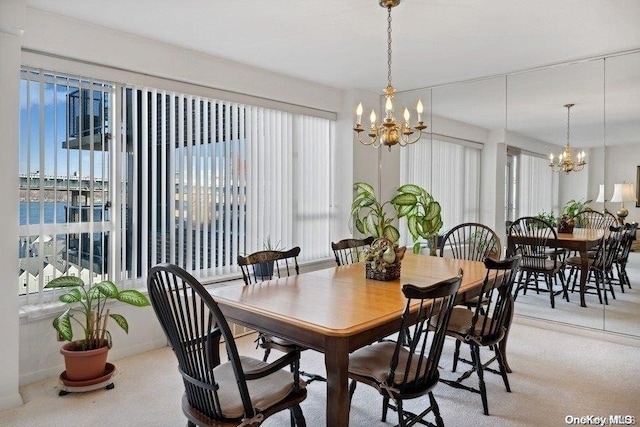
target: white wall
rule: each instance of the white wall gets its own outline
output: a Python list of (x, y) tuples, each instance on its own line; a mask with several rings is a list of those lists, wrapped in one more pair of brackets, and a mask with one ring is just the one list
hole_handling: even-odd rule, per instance
[[(21, 30), (24, 26), (25, 1), (10, 0), (0, 2), (0, 82), (2, 89), (0, 100), (0, 129), (2, 152), (0, 162), (5, 184), (0, 186), (0, 225), (0, 269), (6, 277), (17, 277), (18, 241), (18, 190), (17, 181), (13, 178), (18, 176), (18, 141), (19, 99), (19, 71), (21, 58), (20, 45)], [(20, 405), (22, 400), (18, 392), (19, 339), (18, 318), (18, 302), (16, 292), (16, 287), (5, 281), (0, 288), (0, 314), (2, 321), (3, 338), (0, 350), (0, 410)]]
[[(633, 183), (637, 193), (637, 167), (640, 166), (640, 153), (639, 155), (640, 139), (635, 144), (624, 146), (607, 146), (605, 157), (605, 176), (604, 178), (606, 199), (608, 200), (612, 198), (614, 184), (619, 183)], [(640, 210), (634, 202), (624, 203), (629, 212), (625, 222), (640, 222)], [(620, 208), (620, 203), (607, 202), (606, 205), (607, 209), (614, 213)]]

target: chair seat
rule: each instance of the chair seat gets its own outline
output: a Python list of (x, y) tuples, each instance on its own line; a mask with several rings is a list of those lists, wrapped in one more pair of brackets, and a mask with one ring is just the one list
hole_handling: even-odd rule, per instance
[[(581, 257), (577, 256), (575, 257), (571, 257), (566, 260), (567, 265), (580, 267), (582, 263), (582, 261)], [(589, 258), (588, 261), (589, 267), (593, 264), (595, 259), (593, 258)]]
[(481, 345), (490, 345), (485, 343), (489, 340), (496, 342), (500, 340), (504, 334), (503, 333), (496, 337), (492, 337), (489, 330), (491, 323), (490, 318), (487, 318), (483, 315), (479, 315), (474, 330), (471, 330), (474, 312), (466, 308), (459, 307), (455, 307), (452, 311), (451, 316), (447, 330), (447, 335), (449, 335), (465, 341), (469, 339), (474, 341)]
[[(260, 412), (285, 399), (294, 389), (293, 374), (284, 370), (279, 370), (268, 376), (254, 380), (247, 380), (247, 385), (253, 406)], [(243, 416), (244, 410), (238, 387), (221, 387), (218, 391), (218, 395), (222, 412), (226, 418), (238, 418)], [(217, 383), (231, 384), (235, 383), (236, 379), (231, 362), (226, 362), (213, 369), (214, 375)], [(245, 372), (258, 369), (270, 365), (267, 363), (250, 357), (240, 356), (240, 361)], [(305, 383), (301, 380), (300, 384), (303, 388)]]
[(531, 258), (526, 256), (522, 258), (520, 266), (521, 270), (525, 270), (537, 272), (546, 272), (551, 273), (560, 268), (560, 264), (556, 261), (547, 259), (542, 261), (538, 258)]
[[(379, 384), (383, 384), (387, 381), (389, 373), (389, 363), (396, 348), (396, 342), (385, 341), (379, 342), (357, 350), (349, 356), (349, 373), (362, 377), (370, 378)], [(397, 375), (402, 375), (405, 371), (409, 354), (409, 351), (404, 347), (400, 347), (398, 365), (396, 369)], [(422, 369), (427, 368), (426, 358), (413, 358), (411, 368), (407, 380), (409, 382), (415, 379), (419, 362), (422, 359)], [(396, 378), (396, 380), (402, 380), (402, 378)], [(432, 383), (437, 383), (437, 380)]]
[(285, 339), (275, 336), (263, 333), (261, 333), (260, 336), (264, 341), (261, 344), (262, 347), (275, 345), (275, 346), (294, 349), (301, 347)]

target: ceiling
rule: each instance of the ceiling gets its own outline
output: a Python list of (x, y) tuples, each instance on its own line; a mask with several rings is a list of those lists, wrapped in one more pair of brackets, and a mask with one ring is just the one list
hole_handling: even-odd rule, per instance
[[(377, 0), (280, 0), (276, 2), (261, 0), (135, 0), (27, 0), (27, 6), (187, 48), (230, 60), (342, 89), (364, 89), (380, 94), (387, 81), (386, 10), (380, 7)], [(406, 0), (392, 10), (393, 48), (393, 83), (397, 90), (402, 91), (501, 74), (640, 48), (640, 0)], [(561, 106), (569, 101), (559, 101), (554, 107), (562, 121), (567, 116)]]

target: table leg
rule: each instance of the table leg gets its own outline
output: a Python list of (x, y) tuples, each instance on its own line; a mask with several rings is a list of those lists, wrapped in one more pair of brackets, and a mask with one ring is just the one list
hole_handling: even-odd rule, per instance
[(505, 335), (499, 344), (499, 350), (502, 355), (506, 371), (510, 374), (512, 371), (508, 363), (507, 354), (506, 348), (509, 334), (512, 323), (514, 311), (514, 302), (513, 298), (510, 294), (507, 300), (506, 308), (505, 329)]
[(588, 260), (588, 253), (586, 249), (584, 251), (580, 251), (581, 263), (580, 288), (580, 303), (581, 307), (587, 307), (585, 300), (586, 286), (588, 273), (589, 269)]
[(327, 391), (326, 426), (348, 426), (349, 422), (349, 411), (350, 407), (348, 387), (348, 339), (334, 338), (327, 338), (325, 354), (325, 364), (327, 372)]

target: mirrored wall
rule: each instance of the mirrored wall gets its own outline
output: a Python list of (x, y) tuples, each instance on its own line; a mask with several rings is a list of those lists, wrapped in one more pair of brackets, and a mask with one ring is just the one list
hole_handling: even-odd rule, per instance
[[(611, 200), (615, 183), (633, 183), (637, 191), (640, 160), (640, 51), (566, 64), (484, 79), (401, 93), (401, 97), (409, 99), (430, 92), (431, 133), (439, 138), (450, 137), (483, 144), (480, 198), (480, 222), (492, 226), (501, 237), (506, 247), (506, 222), (514, 216), (535, 215), (540, 211), (525, 201), (527, 191), (550, 195), (543, 208), (550, 210), (557, 216), (569, 201), (577, 201), (594, 210), (616, 212), (621, 206)], [(578, 291), (571, 293), (569, 303), (557, 297), (556, 307), (551, 309), (548, 296), (529, 295), (518, 298), (515, 314), (640, 337), (640, 252), (636, 252), (627, 267), (636, 285), (634, 289), (622, 291), (618, 284), (613, 285), (617, 298), (601, 305), (595, 295), (586, 295), (586, 307), (581, 307)], [(586, 163), (583, 170), (569, 173), (553, 172), (547, 166), (551, 152), (557, 157), (569, 139), (574, 154), (585, 151)], [(542, 167), (537, 176), (523, 176), (518, 173), (518, 163), (522, 156), (535, 159)], [(629, 212), (626, 221), (640, 222), (640, 207), (633, 201), (624, 203)], [(597, 201), (600, 184), (605, 187), (605, 202)], [(568, 115), (566, 104), (573, 104)]]

